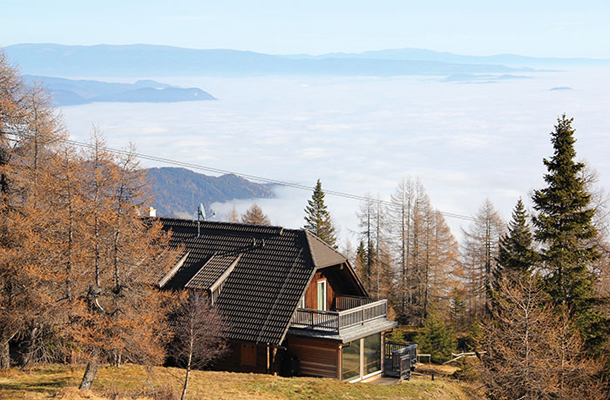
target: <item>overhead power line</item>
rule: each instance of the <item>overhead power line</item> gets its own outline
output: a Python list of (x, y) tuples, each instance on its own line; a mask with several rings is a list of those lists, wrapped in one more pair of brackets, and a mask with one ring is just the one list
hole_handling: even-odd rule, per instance
[[(309, 191), (310, 193), (314, 188), (306, 185), (278, 180), (254, 175), (227, 170), (161, 157), (109, 147), (105, 147), (108, 151), (116, 154), (125, 155), (131, 154), (140, 159), (158, 162), (164, 164), (177, 166), (219, 174), (232, 174), (249, 180)], [(393, 203), (387, 200), (373, 199), (362, 196), (349, 193), (325, 189), (324, 193), (330, 195), (360, 201), (373, 201), (381, 204), (392, 205)], [(440, 211), (446, 217), (470, 221), (474, 220), (473, 217), (460, 214)], [(87, 148), (94, 148), (94, 144), (68, 139), (59, 139), (75, 146)]]

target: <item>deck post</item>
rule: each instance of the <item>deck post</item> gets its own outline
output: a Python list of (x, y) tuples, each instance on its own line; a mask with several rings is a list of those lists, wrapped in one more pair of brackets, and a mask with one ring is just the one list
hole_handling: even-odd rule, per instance
[(337, 351), (337, 378), (338, 380), (342, 380), (342, 361), (341, 363), (342, 355), (342, 344), (339, 344)]

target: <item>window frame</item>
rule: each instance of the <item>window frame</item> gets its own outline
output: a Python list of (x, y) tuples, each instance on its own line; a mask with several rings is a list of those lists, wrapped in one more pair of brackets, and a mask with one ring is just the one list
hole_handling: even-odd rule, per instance
[[(327, 280), (319, 280), (317, 283), (317, 310), (324, 311), (328, 311), (327, 296), (328, 295)], [(321, 292), (321, 288), (323, 288), (322, 293)], [(319, 304), (321, 303), (321, 299), (323, 304)]]

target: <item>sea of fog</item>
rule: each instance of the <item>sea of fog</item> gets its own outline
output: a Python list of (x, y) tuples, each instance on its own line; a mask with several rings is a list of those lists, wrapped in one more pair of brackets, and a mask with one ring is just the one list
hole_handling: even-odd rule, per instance
[[(473, 216), (487, 197), (507, 220), (516, 201), (521, 196), (528, 204), (531, 190), (544, 187), (542, 158), (553, 155), (548, 135), (562, 112), (575, 119), (578, 156), (599, 172), (601, 186), (610, 190), (610, 81), (607, 68), (526, 73), (529, 78), (475, 81), (463, 80), (448, 82), (441, 77), (351, 78), (291, 78), (281, 77), (156, 79), (161, 82), (187, 87), (199, 87), (217, 97), (218, 101), (152, 104), (102, 103), (63, 108), (63, 113), (72, 137), (78, 140), (87, 140), (93, 123), (104, 132), (109, 146), (120, 148), (132, 141), (141, 153), (242, 173), (311, 186), (320, 178), (325, 189), (388, 199), (402, 177), (420, 178), (434, 207), (444, 212)], [(276, 199), (256, 200), (274, 224), (297, 228), (303, 226), (303, 209), (311, 193), (300, 189), (278, 188)], [(327, 204), (344, 240), (356, 240), (358, 229), (356, 215), (359, 201), (327, 195)], [(237, 201), (230, 204), (214, 204), (213, 208), (219, 219), (234, 205), (243, 212), (253, 201)], [(454, 218), (446, 218), (456, 236), (470, 222)], [(163, 166), (145, 160), (143, 166)]]

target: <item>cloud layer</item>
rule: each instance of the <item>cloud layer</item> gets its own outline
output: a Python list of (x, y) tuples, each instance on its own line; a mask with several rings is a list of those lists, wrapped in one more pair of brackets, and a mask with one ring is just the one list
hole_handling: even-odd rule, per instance
[[(85, 140), (93, 122), (104, 131), (111, 147), (124, 147), (130, 140), (143, 153), (244, 173), (313, 186), (319, 177), (325, 188), (360, 195), (367, 193), (387, 198), (403, 176), (419, 177), (437, 209), (471, 216), (488, 196), (507, 219), (518, 196), (527, 198), (529, 190), (543, 186), (543, 158), (552, 154), (549, 136), (557, 117), (563, 113), (575, 117), (578, 156), (586, 159), (600, 174), (602, 186), (610, 187), (610, 113), (610, 83), (605, 70), (588, 69), (565, 72), (544, 72), (531, 74), (535, 79), (506, 81), (490, 84), (446, 83), (440, 78), (273, 78), (221, 79), (209, 78), (164, 80), (171, 84), (199, 87), (214, 94), (218, 101), (169, 104), (96, 104), (64, 108), (63, 112), (74, 139)], [(303, 209), (310, 193), (285, 188), (278, 199), (258, 202), (274, 223), (294, 227), (302, 226)], [(328, 196), (328, 204), (345, 237), (358, 230), (355, 219), (357, 201)], [(456, 235), (464, 221), (448, 220)], [(569, 86), (574, 90), (550, 91), (559, 86)], [(220, 211), (227, 206), (215, 205)]]

